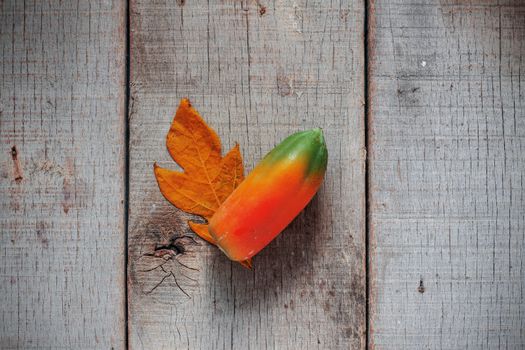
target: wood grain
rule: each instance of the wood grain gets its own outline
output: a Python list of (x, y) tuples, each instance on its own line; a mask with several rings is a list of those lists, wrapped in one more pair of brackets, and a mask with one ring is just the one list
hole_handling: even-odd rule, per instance
[[(289, 1), (149, 1), (133, 0), (130, 5), (131, 18), (130, 182), (129, 283), (130, 347), (134, 349), (329, 349), (344, 348), (361, 349), (365, 347), (364, 130), (363, 108), (364, 78), (363, 8), (361, 2)], [(153, 162), (158, 161), (160, 166), (175, 168), (165, 148), (165, 136), (179, 101), (186, 95), (224, 141), (224, 151), (239, 141), (248, 172), (260, 158), (283, 138), (293, 132), (319, 126), (324, 128), (330, 156), (326, 181), (317, 197), (289, 228), (254, 260), (255, 270), (250, 271), (228, 261), (224, 255), (191, 233), (185, 222), (189, 217), (170, 205), (160, 194), (153, 173)]]
[(517, 1), (422, 1), (410, 2), (378, 0), (373, 2), (370, 17), (371, 40), (369, 90), (371, 106), (369, 135), (370, 175), (370, 233), (371, 347), (377, 349), (520, 349), (525, 348), (525, 189), (525, 100), (522, 82), (525, 78), (525, 6)]
[(100, 349), (123, 348), (125, 339), (124, 301), (124, 181), (125, 3), (118, 1), (0, 1), (0, 330), (0, 349)]

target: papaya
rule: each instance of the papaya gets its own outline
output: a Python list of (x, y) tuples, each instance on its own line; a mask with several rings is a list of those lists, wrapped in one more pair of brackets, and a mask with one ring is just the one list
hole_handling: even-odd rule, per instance
[(218, 246), (231, 260), (240, 262), (248, 260), (259, 252), (284, 230), (289, 223), (303, 210), (317, 192), (323, 180), (327, 168), (328, 154), (322, 129), (318, 128), (296, 133), (286, 138), (265, 156), (253, 170), (220, 206), (209, 221), (208, 231)]

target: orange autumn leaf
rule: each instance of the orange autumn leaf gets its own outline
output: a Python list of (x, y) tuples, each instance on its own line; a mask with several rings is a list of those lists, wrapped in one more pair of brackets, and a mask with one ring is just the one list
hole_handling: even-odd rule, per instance
[(215, 245), (215, 240), (211, 236), (208, 230), (208, 224), (199, 223), (189, 220), (188, 223), (189, 227), (198, 235), (202, 238), (210, 243)]
[[(221, 140), (215, 131), (209, 127), (199, 114), (192, 106), (189, 100), (185, 98), (181, 101), (167, 136), (167, 149), (173, 159), (183, 170), (182, 172), (162, 168), (155, 163), (154, 168), (155, 175), (161, 192), (168, 201), (178, 208), (188, 213), (199, 215), (208, 221), (224, 201), (244, 178), (244, 170), (240, 150), (237, 143), (223, 158), (221, 151)], [(189, 221), (189, 226), (197, 235), (211, 243), (216, 244), (208, 231), (208, 225)], [(251, 267), (251, 262), (242, 265)]]
[(167, 147), (172, 159), (184, 170), (182, 172), (165, 169), (155, 165), (155, 172), (160, 189), (164, 196), (176, 207), (189, 213), (196, 214), (209, 219), (220, 205), (243, 179), (243, 164), (238, 144), (223, 158), (221, 154), (221, 143), (217, 134), (209, 127), (187, 99), (182, 99), (167, 136)]

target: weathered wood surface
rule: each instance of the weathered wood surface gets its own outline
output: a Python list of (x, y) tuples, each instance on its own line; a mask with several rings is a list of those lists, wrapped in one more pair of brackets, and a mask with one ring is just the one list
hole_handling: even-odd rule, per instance
[[(364, 86), (363, 9), (361, 2), (289, 1), (152, 1), (132, 0), (131, 5), (130, 197), (129, 262), (129, 342), (132, 349), (328, 349), (365, 347), (364, 132), (363, 103)], [(239, 141), (248, 171), (272, 147), (290, 133), (317, 126), (324, 127), (330, 155), (329, 168), (324, 185), (316, 198), (282, 235), (254, 259), (255, 271), (249, 271), (227, 260), (225, 256), (190, 232), (185, 222), (188, 217), (169, 204), (160, 194), (153, 173), (153, 162), (158, 161), (161, 166), (176, 168), (165, 149), (165, 137), (180, 98), (188, 96), (195, 106), (222, 137), (225, 150)], [(156, 248), (171, 248), (173, 254), (154, 253)]]
[(370, 64), (370, 100), (371, 104), (369, 144), (370, 166), (370, 282), (371, 298), (370, 337), (372, 348), (379, 349), (523, 349), (525, 345), (525, 189), (525, 88), (521, 85), (525, 79), (525, 8), (523, 2), (496, 1), (424, 1), (410, 2), (377, 0), (370, 14), (371, 37)]
[(0, 8), (0, 331), (0, 348), (78, 349), (95, 348), (100, 349), (123, 348), (125, 339), (124, 214), (125, 29), (125, 3), (118, 1), (0, 1)]

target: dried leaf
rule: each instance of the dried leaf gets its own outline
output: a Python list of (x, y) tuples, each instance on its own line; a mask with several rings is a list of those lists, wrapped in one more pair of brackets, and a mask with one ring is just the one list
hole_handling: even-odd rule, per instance
[(208, 224), (204, 224), (191, 221), (188, 221), (188, 225), (192, 230), (194, 232), (202, 238), (209, 242), (211, 244), (216, 245), (216, 241), (215, 240), (210, 234), (208, 230)]
[(243, 179), (243, 164), (238, 144), (223, 158), (221, 154), (221, 143), (218, 136), (204, 121), (192, 106), (188, 99), (183, 99), (180, 104), (167, 136), (167, 148), (174, 161), (182, 168), (183, 172), (175, 171), (162, 168), (155, 164), (155, 173), (161, 192), (176, 207), (189, 213), (196, 214), (209, 219), (220, 205)]
[[(222, 203), (244, 179), (244, 170), (239, 146), (237, 143), (223, 158), (221, 152), (221, 142), (216, 132), (209, 127), (196, 110), (192, 106), (189, 100), (185, 98), (181, 101), (167, 136), (167, 148), (172, 158), (183, 170), (182, 172), (165, 169), (154, 163), (154, 171), (160, 189), (165, 198), (178, 208), (189, 213), (199, 215), (209, 220)], [(216, 243), (209, 233), (206, 224), (188, 221), (190, 228), (199, 236), (212, 244)], [(251, 268), (251, 261), (240, 263), (246, 267)]]
[(246, 268), (251, 269), (253, 268), (252, 259), (252, 258), (242, 261), (239, 261), (239, 265), (240, 264)]

